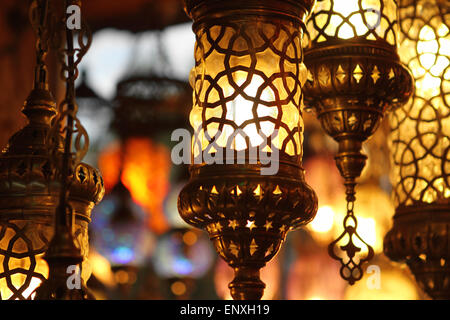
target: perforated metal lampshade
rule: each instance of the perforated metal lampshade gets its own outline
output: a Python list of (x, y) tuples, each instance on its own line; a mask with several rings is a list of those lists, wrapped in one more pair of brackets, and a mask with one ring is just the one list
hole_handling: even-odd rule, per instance
[(415, 80), (415, 89), (413, 97), (406, 105), (392, 113), (390, 117), (391, 134), (389, 140), (391, 153), (393, 196), (396, 208), (393, 227), (385, 238), (385, 254), (393, 260), (406, 262), (418, 282), (427, 294), (435, 299), (450, 299), (450, 246), (449, 242), (450, 214), (450, 36), (450, 5), (448, 1), (410, 0), (400, 2), (400, 57), (412, 72)]
[[(301, 44), (303, 20), (312, 7), (312, 1), (231, 1), (195, 0), (186, 2), (186, 11), (194, 21), (193, 30), (196, 35), (195, 66), (191, 72), (190, 81), (194, 91), (190, 121), (193, 128), (191, 179), (180, 193), (178, 206), (181, 215), (190, 225), (207, 230), (218, 253), (235, 271), (235, 277), (229, 286), (234, 299), (261, 299), (265, 285), (259, 278), (259, 271), (278, 251), (288, 231), (311, 221), (317, 211), (317, 197), (305, 181), (302, 165), (303, 123), (301, 114), (302, 98), (302, 86), (306, 78)], [(275, 165), (279, 168), (271, 174), (263, 175), (269, 165)], [(265, 162), (265, 157), (273, 161)]]

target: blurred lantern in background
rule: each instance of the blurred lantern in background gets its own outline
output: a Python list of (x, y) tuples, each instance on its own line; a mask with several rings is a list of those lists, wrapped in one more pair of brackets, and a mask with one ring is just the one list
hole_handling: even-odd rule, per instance
[(158, 238), (158, 242), (153, 259), (154, 268), (159, 277), (167, 280), (170, 290), (169, 297), (174, 297), (178, 299), (189, 299), (191, 294), (195, 289), (195, 279), (201, 278), (208, 272), (214, 261), (214, 251), (208, 238), (205, 234), (197, 230), (185, 228), (173, 229)]
[(76, 89), (76, 93), (78, 108), (77, 116), (78, 116), (84, 124), (85, 128), (89, 135), (90, 147), (85, 159), (86, 163), (96, 164), (98, 155), (103, 145), (107, 144), (112, 137), (112, 133), (110, 131), (110, 124), (112, 120), (113, 110), (111, 102), (100, 97), (88, 84), (88, 74), (85, 68), (81, 72), (80, 83)]
[[(93, 212), (93, 223), (92, 227), (93, 235), (93, 244), (96, 251), (108, 260), (114, 273), (115, 279), (124, 295), (126, 295), (130, 287), (136, 280), (139, 268), (148, 263), (155, 245), (155, 236), (151, 233), (148, 222), (149, 216), (133, 197), (128, 188), (122, 181), (125, 181), (127, 164), (125, 155), (121, 152), (126, 152), (127, 148), (123, 147), (118, 152), (119, 163), (114, 167), (104, 166), (103, 164), (108, 162), (109, 153), (104, 153), (100, 155), (100, 168), (108, 178), (108, 184), (111, 183), (113, 173), (117, 175), (118, 179), (114, 186), (109, 190), (103, 201)], [(109, 168), (114, 168), (115, 172), (111, 172)], [(111, 160), (116, 155), (112, 153)], [(127, 184), (133, 188), (133, 184)]]
[(170, 176), (171, 162), (169, 149), (164, 145), (155, 143), (150, 139), (143, 137), (135, 137), (126, 140), (120, 144), (118, 143), (112, 144), (100, 153), (98, 162), (100, 169), (105, 172), (104, 177), (105, 187), (108, 192), (114, 188), (118, 183), (122, 183), (128, 190), (133, 200), (145, 211), (148, 216), (147, 222), (150, 229), (157, 233), (162, 233), (166, 231), (168, 226), (163, 209), (164, 200), (168, 192), (170, 184), (169, 178)]
[(418, 282), (428, 295), (434, 299), (450, 299), (450, 113), (450, 3), (445, 0), (401, 0), (400, 5), (400, 50), (402, 59), (412, 71), (415, 81), (415, 92), (409, 103), (392, 114), (390, 118), (391, 134), (389, 139), (391, 152), (393, 194), (395, 207), (394, 226), (385, 237), (385, 254), (393, 260), (406, 262)]
[[(120, 282), (136, 280), (137, 271), (141, 269), (142, 282), (148, 281), (152, 277), (149, 256), (152, 254), (156, 239), (154, 234), (165, 234), (178, 223), (173, 221), (174, 192), (178, 192), (176, 183), (186, 175), (181, 168), (173, 167), (170, 157), (171, 135), (173, 130), (187, 126), (187, 108), (190, 95), (187, 84), (165, 75), (162, 76), (151, 70), (145, 70), (145, 63), (141, 66), (134, 66), (138, 57), (134, 57), (129, 68), (132, 72), (117, 84), (114, 113), (112, 127), (119, 138), (119, 143), (112, 144), (100, 154), (98, 162), (100, 167), (105, 174), (105, 184), (108, 194), (102, 212), (98, 211), (104, 218), (98, 221), (102, 243), (97, 243), (99, 253), (104, 252), (116, 270), (116, 278)], [(162, 42), (155, 46), (162, 56), (152, 56), (152, 62), (162, 73), (167, 74), (168, 65), (161, 48)], [(170, 245), (162, 243), (163, 248), (170, 249)], [(134, 294), (141, 289), (134, 287)], [(134, 276), (128, 271), (134, 270)], [(107, 250), (100, 250), (103, 246)]]
[[(175, 129), (187, 127), (190, 94), (188, 84), (184, 82), (167, 77), (153, 75), (150, 71), (149, 75), (140, 75), (130, 76), (119, 82), (115, 100), (117, 104), (113, 124), (115, 130), (124, 142), (126, 150), (124, 156), (123, 183), (129, 189), (133, 199), (143, 207), (149, 215), (150, 228), (159, 234), (166, 232), (170, 226), (164, 211), (164, 204), (169, 192), (182, 177), (188, 175), (183, 171), (187, 170), (186, 166), (177, 167), (173, 166), (170, 155), (171, 141), (171, 134)], [(106, 181), (107, 186), (110, 181)]]
[(295, 257), (288, 270), (288, 274), (286, 278), (286, 298), (290, 300), (338, 300), (343, 299), (344, 292), (347, 284), (337, 277), (335, 273), (339, 273), (340, 265), (337, 261), (330, 260), (325, 247), (320, 242), (316, 242), (312, 236), (303, 230), (299, 230), (292, 235), (291, 243), (294, 243)]
[(318, 0), (307, 24), (310, 40), (305, 49), (305, 64), (308, 69), (308, 79), (305, 85), (305, 105), (314, 110), (324, 130), (339, 143), (339, 147), (335, 160), (344, 181), (347, 205), (343, 232), (329, 245), (329, 255), (342, 263), (341, 276), (351, 284), (361, 279), (363, 274), (362, 265), (373, 257), (373, 249), (357, 230), (357, 221), (354, 211), (356, 179), (360, 176), (367, 158), (361, 151), (363, 142), (373, 135), (388, 108), (406, 102), (412, 90), (411, 76), (400, 62), (396, 49), (397, 6), (395, 0)]
[(93, 211), (93, 216), (95, 219), (93, 225), (93, 243), (97, 251), (109, 260), (112, 266), (131, 265), (138, 266), (145, 262), (152, 251), (155, 240), (147, 225), (147, 221), (148, 217), (139, 205), (134, 202), (127, 188), (120, 181), (104, 199), (100, 206)]
[(312, 222), (306, 228), (311, 231), (316, 240), (324, 244), (332, 240), (335, 232), (332, 232), (337, 229), (338, 218), (336, 214), (338, 209), (338, 203), (342, 202), (340, 199), (344, 193), (344, 189), (342, 185), (342, 179), (335, 165), (333, 157), (328, 153), (320, 153), (309, 158), (305, 161), (306, 180), (317, 193), (319, 201), (319, 207), (316, 215)]
[[(391, 226), (390, 214), (394, 209), (390, 196), (386, 191), (381, 188), (379, 184), (373, 181), (367, 181), (357, 186), (357, 191), (359, 195), (358, 203), (355, 207), (360, 213), (361, 221), (358, 225), (359, 230), (361, 230), (361, 234), (365, 234), (367, 241), (374, 249), (375, 254), (380, 254), (383, 250), (383, 240), (384, 236)], [(340, 212), (345, 212), (345, 207), (342, 203)]]

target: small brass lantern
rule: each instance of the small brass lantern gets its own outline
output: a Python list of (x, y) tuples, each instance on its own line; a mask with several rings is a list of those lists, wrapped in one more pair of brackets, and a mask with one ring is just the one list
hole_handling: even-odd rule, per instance
[(406, 102), (412, 91), (412, 79), (410, 73), (400, 62), (397, 52), (396, 32), (397, 28), (397, 6), (395, 0), (318, 0), (313, 13), (307, 23), (310, 41), (305, 51), (305, 63), (308, 69), (308, 79), (305, 85), (305, 105), (314, 111), (326, 133), (339, 143), (339, 148), (335, 160), (346, 186), (347, 214), (344, 220), (344, 233), (329, 245), (330, 256), (342, 263), (340, 275), (352, 285), (363, 276), (362, 263), (369, 261), (374, 254), (373, 248), (364, 241), (357, 233), (357, 221), (354, 210), (356, 180), (360, 175), (368, 157), (361, 152), (362, 144), (374, 133), (387, 110)]
[[(37, 54), (37, 61), (34, 86), (26, 101), (22, 111), (28, 119), (28, 124), (11, 137), (8, 145), (0, 156), (0, 299), (31, 299), (34, 291), (48, 275), (49, 269), (43, 258), (54, 232), (55, 212), (59, 202), (61, 185), (55, 160), (55, 151), (50, 149), (49, 136), (52, 120), (57, 113), (54, 100), (48, 88), (47, 71), (44, 61), (47, 52), (43, 32), (45, 25), (40, 25), (38, 29)], [(104, 191), (101, 175), (95, 168), (80, 162), (70, 174), (71, 186), (69, 192), (69, 201), (75, 215), (74, 237), (83, 257), (87, 257), (89, 248), (88, 237), (88, 226), (92, 207), (102, 198)], [(31, 16), (39, 19), (31, 21), (34, 26), (38, 25), (47, 8), (42, 6), (43, 1), (35, 1), (31, 7), (34, 11)], [(91, 272), (88, 261), (84, 259), (81, 275), (86, 282)], [(56, 154), (62, 153), (62, 136)]]

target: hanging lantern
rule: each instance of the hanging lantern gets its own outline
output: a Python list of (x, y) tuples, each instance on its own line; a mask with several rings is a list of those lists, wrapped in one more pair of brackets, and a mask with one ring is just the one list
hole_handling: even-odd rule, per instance
[(138, 267), (146, 263), (153, 250), (155, 242), (154, 236), (148, 228), (147, 215), (143, 208), (134, 202), (128, 189), (119, 181), (110, 193), (106, 195), (100, 204), (94, 208), (92, 215), (94, 219), (92, 229), (94, 231), (93, 240), (93, 245), (100, 254), (107, 258), (113, 268), (119, 268), (123, 266), (127, 266)]
[[(138, 149), (140, 154), (145, 153), (145, 148), (130, 148), (132, 141), (120, 144), (118, 149), (106, 150), (100, 155), (99, 164), (105, 179), (105, 187), (110, 190), (100, 204), (96, 206), (92, 213), (93, 220), (92, 229), (94, 231), (92, 243), (98, 253), (107, 259), (114, 273), (115, 278), (120, 288), (120, 295), (129, 298), (131, 286), (136, 282), (139, 270), (149, 262), (155, 246), (155, 237), (148, 224), (149, 216), (147, 210), (137, 202), (136, 193), (141, 195), (138, 200), (151, 201), (154, 197), (147, 192), (145, 176), (139, 169), (143, 166), (134, 167), (131, 171), (129, 164), (130, 151)], [(135, 172), (135, 176), (144, 176), (144, 181), (130, 184), (126, 177), (130, 175), (130, 171)], [(154, 175), (156, 181), (159, 175)], [(153, 188), (159, 190), (165, 188)], [(133, 190), (134, 197), (130, 190)], [(139, 187), (135, 190), (137, 184)]]
[(187, 126), (188, 112), (189, 88), (188, 83), (171, 78), (153, 75), (147, 76), (132, 76), (120, 81), (117, 87), (117, 94), (115, 99), (118, 105), (115, 111), (113, 124), (114, 128), (122, 139), (126, 139), (130, 137), (144, 136), (153, 138), (157, 138), (163, 134), (170, 138), (168, 133), (178, 128)]
[[(117, 103), (112, 124), (115, 131), (119, 136), (124, 147), (124, 168), (122, 177), (124, 185), (129, 189), (134, 200), (145, 208), (150, 217), (148, 221), (152, 230), (159, 234), (166, 232), (169, 227), (167, 219), (164, 215), (164, 201), (170, 188), (170, 179), (176, 174), (170, 160), (170, 136), (173, 131), (178, 128), (186, 127), (188, 122), (188, 101), (190, 96), (188, 83), (171, 78), (150, 74), (145, 76), (130, 76), (118, 83), (115, 101)], [(108, 163), (103, 160), (109, 160), (102, 156), (99, 162), (101, 167), (109, 168), (109, 178), (117, 167), (113, 162)], [(108, 182), (105, 175), (105, 184), (108, 189)], [(161, 65), (167, 65), (162, 60)], [(115, 180), (117, 175), (112, 175)]]
[[(45, 2), (34, 1), (31, 7), (32, 24), (37, 29), (37, 61), (34, 87), (27, 99), (22, 111), (28, 119), (28, 124), (22, 129), (12, 136), (7, 147), (0, 156), (0, 299), (26, 299), (32, 296), (33, 291), (48, 275), (48, 266), (42, 258), (54, 231), (55, 211), (59, 202), (60, 186), (53, 153), (49, 148), (48, 134), (50, 130), (51, 122), (56, 113), (55, 102), (48, 90), (46, 65), (44, 61), (47, 51), (47, 40), (44, 36), (46, 28), (45, 19), (47, 7)], [(74, 237), (83, 257), (88, 255), (88, 234), (87, 230), (92, 206), (99, 201), (103, 194), (103, 183), (99, 172), (88, 164), (80, 163), (72, 172), (69, 178), (71, 182), (69, 201), (75, 213)], [(82, 266), (82, 277), (86, 282), (90, 275), (89, 263), (85, 260)], [(56, 153), (61, 153), (61, 147)]]
[[(67, 24), (70, 14), (69, 8), (75, 6), (81, 6), (81, 1), (73, 0), (65, 0), (63, 10), (61, 24), (57, 24), (56, 32), (65, 36), (56, 41), (60, 60), (61, 71), (60, 75), (65, 84), (65, 96), (58, 106), (58, 114), (52, 122), (51, 128), (47, 135), (49, 152), (55, 167), (55, 171), (59, 184), (59, 198), (55, 212), (54, 233), (43, 258), (47, 262), (49, 269), (48, 278), (44, 280), (34, 292), (36, 300), (77, 300), (96, 299), (86, 286), (86, 282), (78, 276), (81, 272), (82, 264), (85, 259), (81, 248), (76, 243), (76, 235), (74, 231), (74, 220), (78, 209), (70, 202), (70, 192), (73, 186), (73, 180), (71, 176), (77, 169), (88, 150), (89, 139), (86, 131), (77, 117), (77, 107), (75, 91), (75, 81), (78, 76), (78, 65), (90, 46), (92, 37), (84, 23), (77, 37), (78, 48), (74, 43), (75, 33)], [(81, 173), (81, 179), (86, 178)], [(103, 196), (103, 185), (101, 189)]]
[(86, 69), (83, 69), (80, 73), (80, 83), (76, 89), (75, 95), (77, 99), (78, 109), (77, 113), (78, 117), (89, 134), (89, 151), (85, 157), (85, 162), (93, 163), (97, 163), (97, 154), (100, 150), (111, 138), (110, 127), (112, 119), (113, 109), (112, 102), (101, 97), (90, 87), (87, 81), (88, 77)]
[[(339, 147), (335, 160), (346, 186), (347, 214), (344, 220), (344, 233), (329, 245), (329, 254), (342, 263), (341, 276), (351, 284), (360, 279), (363, 274), (362, 265), (374, 255), (372, 247), (356, 232), (357, 222), (354, 212), (355, 190), (356, 181), (365, 165), (367, 157), (361, 153), (362, 143), (374, 133), (387, 110), (405, 102), (412, 92), (412, 83), (410, 74), (400, 62), (396, 49), (397, 8), (395, 0), (318, 0), (314, 11), (307, 23), (310, 40), (309, 45), (305, 52), (305, 63), (308, 69), (308, 80), (305, 85), (305, 105), (314, 110), (324, 130), (339, 143)], [(356, 241), (361, 247), (356, 246)]]
[(400, 19), (401, 33), (400, 54), (403, 62), (410, 68), (415, 80), (415, 92), (408, 104), (394, 112), (390, 117), (391, 132), (389, 141), (391, 152), (393, 195), (396, 208), (393, 227), (385, 237), (385, 253), (392, 260), (406, 262), (419, 284), (429, 296), (435, 299), (450, 299), (450, 246), (449, 242), (450, 216), (450, 49), (450, 5), (448, 1), (410, 0), (400, 2)]
[(214, 261), (214, 251), (211, 244), (205, 234), (198, 230), (187, 228), (174, 228), (159, 237), (156, 247), (154, 256), (152, 260), (155, 271), (159, 278), (163, 279), (169, 284), (170, 290), (169, 297), (180, 299), (192, 299), (192, 295), (195, 291), (197, 285), (197, 281), (203, 277), (209, 270)]
[(317, 197), (305, 181), (302, 165), (303, 124), (301, 113), (302, 95), (301, 87), (306, 78), (306, 70), (302, 62), (302, 32), (303, 20), (311, 9), (313, 1), (243, 1), (187, 0), (185, 4), (186, 12), (194, 20), (193, 29), (196, 35), (195, 66), (191, 73), (190, 82), (194, 89), (190, 121), (194, 131), (191, 156), (190, 181), (180, 193), (178, 206), (180, 214), (187, 223), (207, 231), (218, 253), (234, 270), (235, 278), (229, 285), (233, 299), (261, 299), (265, 285), (260, 279), (259, 271), (278, 251), (288, 231), (307, 223), (313, 218), (317, 208)]

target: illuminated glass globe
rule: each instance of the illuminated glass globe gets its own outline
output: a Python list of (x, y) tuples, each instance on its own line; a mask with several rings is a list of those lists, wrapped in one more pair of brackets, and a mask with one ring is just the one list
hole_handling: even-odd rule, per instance
[(98, 252), (109, 260), (112, 266), (134, 266), (138, 267), (146, 262), (153, 251), (155, 240), (153, 234), (149, 231), (146, 221), (146, 214), (141, 207), (134, 202), (127, 188), (120, 181), (105, 198), (103, 202), (93, 210), (93, 221), (92, 225), (93, 237), (93, 244)]

